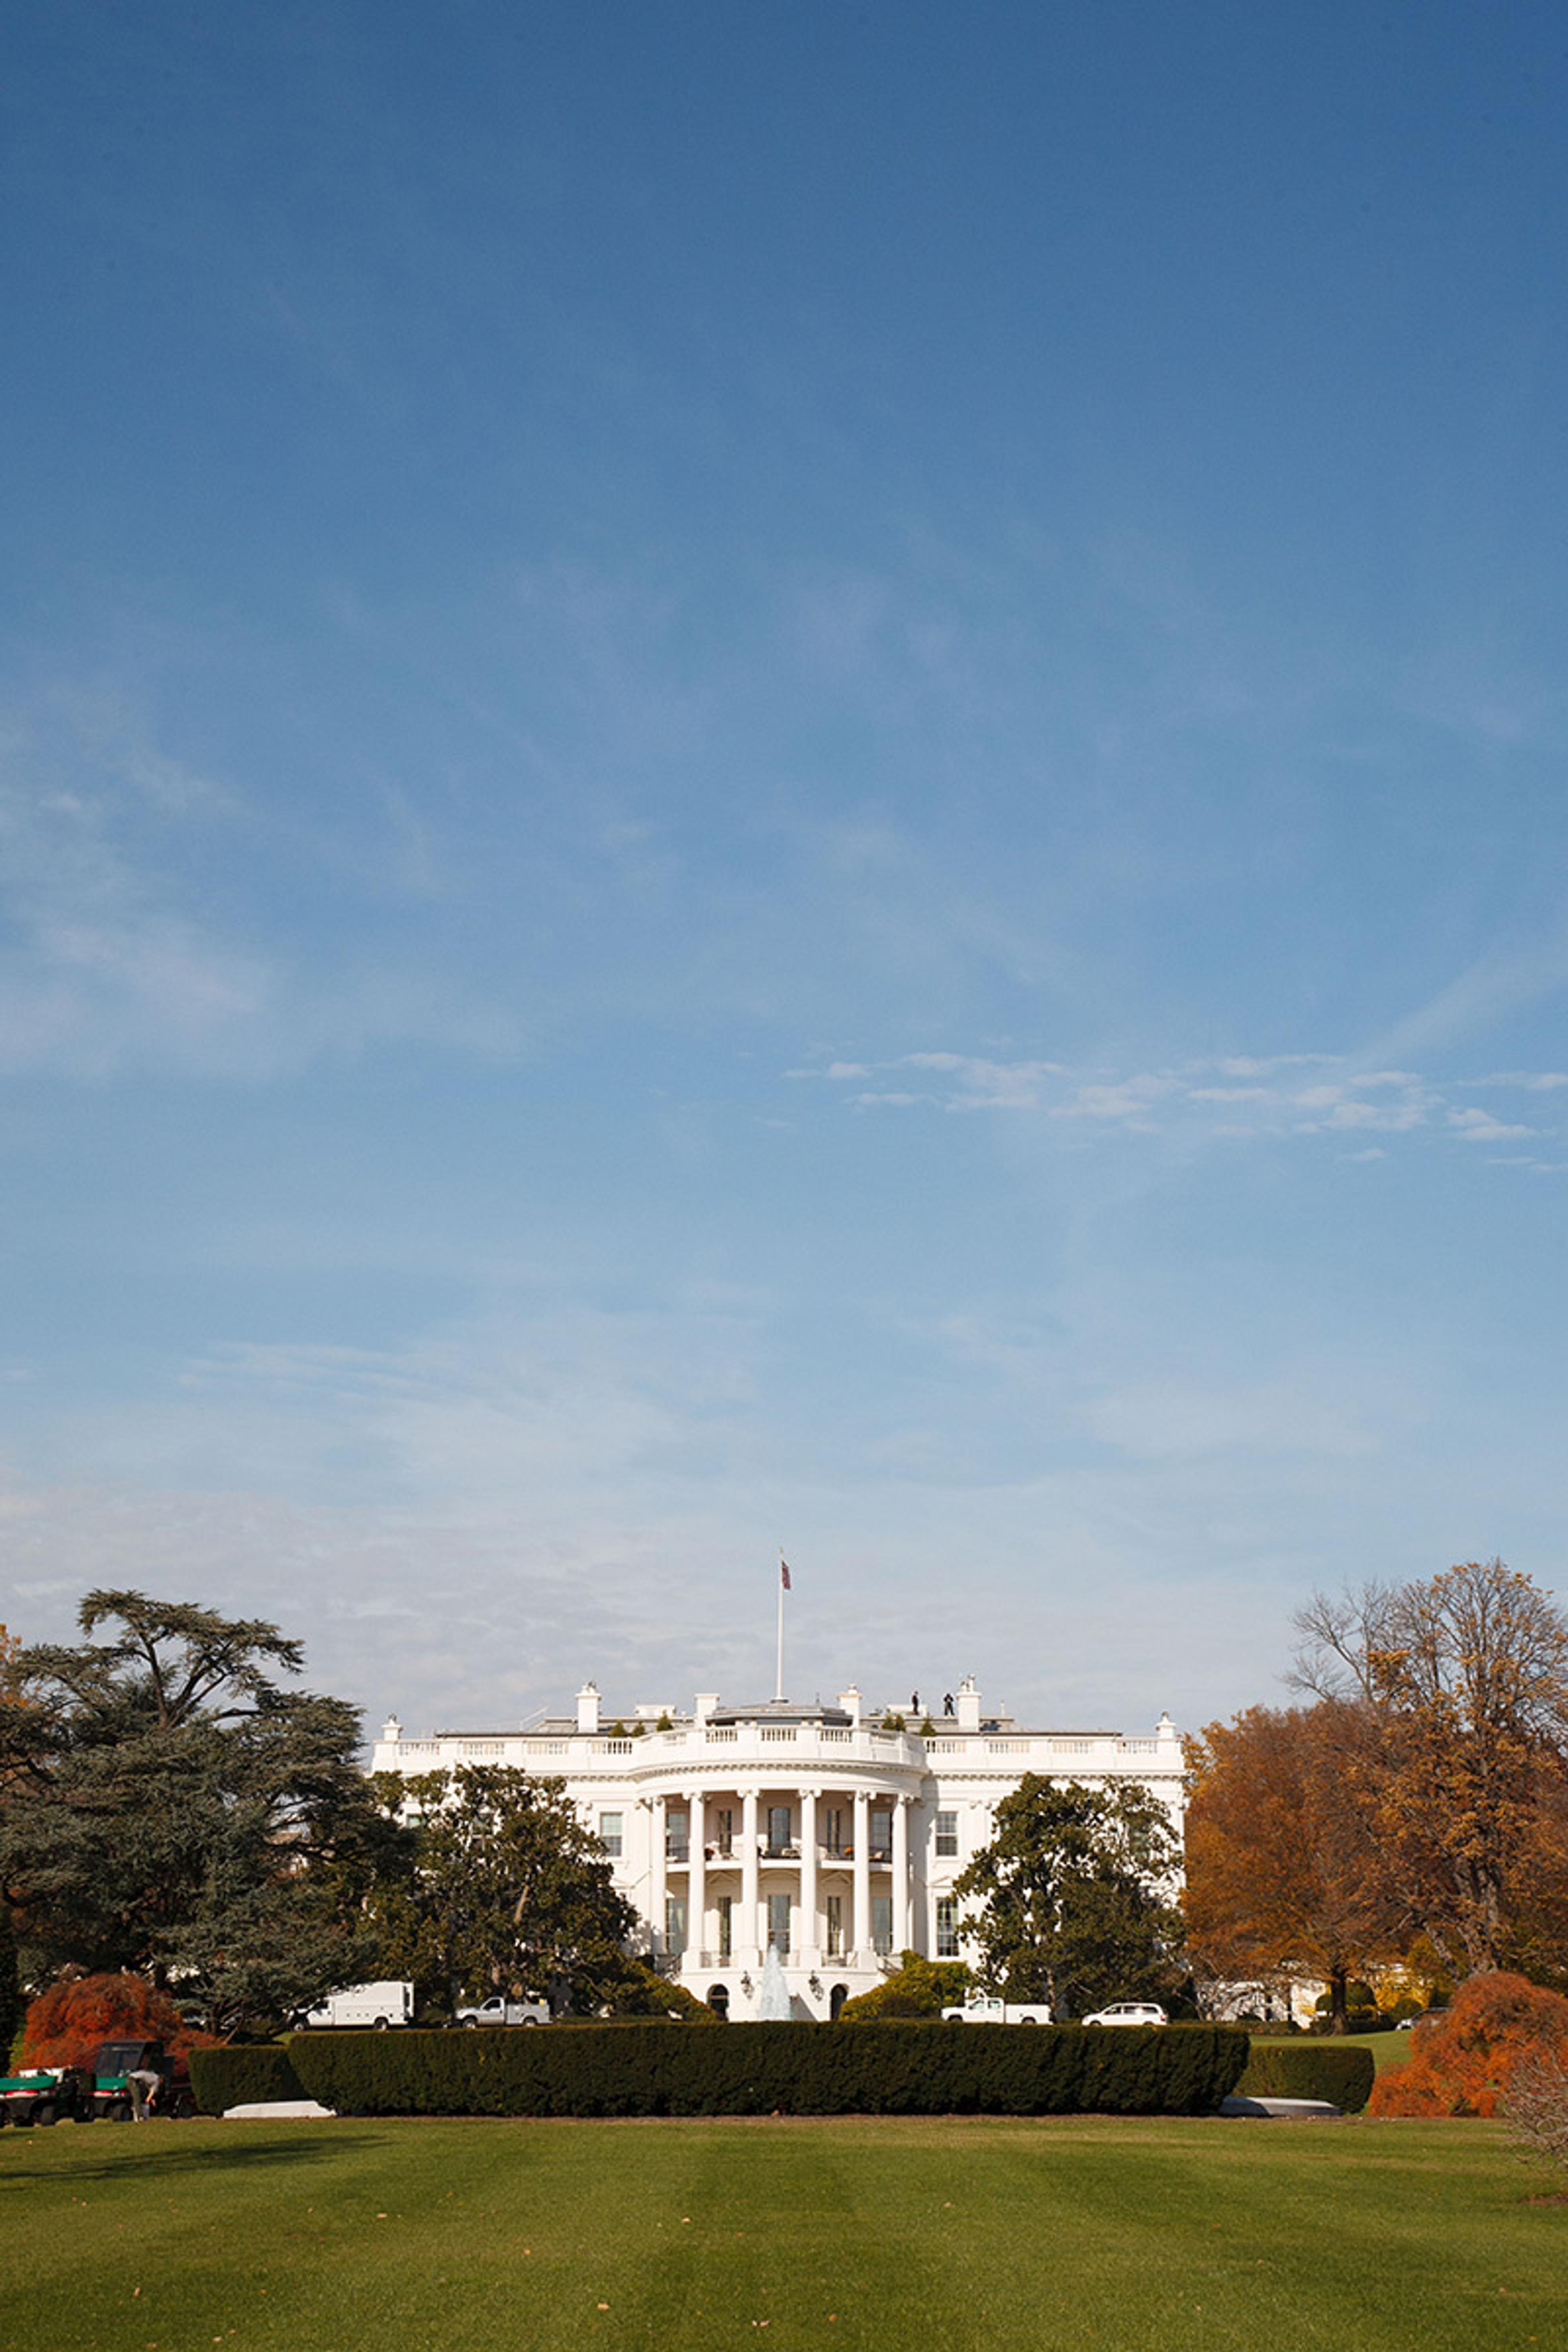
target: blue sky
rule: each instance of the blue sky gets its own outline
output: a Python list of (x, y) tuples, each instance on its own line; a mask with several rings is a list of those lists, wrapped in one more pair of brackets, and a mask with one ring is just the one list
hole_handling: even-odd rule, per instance
[(59, 1633), (88, 1583), (123, 1582), (279, 1619), (308, 1641), (314, 1680), (416, 1727), (514, 1723), (595, 1674), (613, 1705), (769, 1686), (776, 1549), (792, 1559), (791, 1689), (941, 1692), (963, 1674), (1037, 1721), (1137, 1727), (1279, 1697), (1292, 1612), (1312, 1591), (1499, 1552), (1550, 1586), (1562, 1581), (1563, 1244), (1568, 1132), (1563, 42), (1548, 7), (782, 5), (82, 6), (14, 13), (0, 183), (8, 224), (0, 647), (1, 1612), (29, 1636)]

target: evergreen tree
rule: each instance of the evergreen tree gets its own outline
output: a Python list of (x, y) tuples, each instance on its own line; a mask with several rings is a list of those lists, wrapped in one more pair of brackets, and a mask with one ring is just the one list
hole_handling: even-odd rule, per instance
[(981, 1905), (963, 1924), (981, 1948), (980, 1979), (988, 1989), (1017, 2000), (1047, 2000), (1057, 2019), (1079, 2016), (1115, 1999), (1172, 2000), (1183, 1990), (1182, 1918), (1168, 1893), (1179, 1873), (1179, 1848), (1165, 1808), (1142, 1786), (1091, 1787), (1028, 1774), (995, 1808), (994, 1836), (955, 1883), (955, 1895)]
[(413, 1852), (399, 1879), (382, 1883), (375, 1903), (389, 1972), (414, 1980), (422, 1992), (452, 1998), (495, 1991), (551, 1996), (552, 2004), (591, 2012), (628, 1991), (626, 1946), (637, 1931), (636, 1914), (614, 1886), (611, 1866), (557, 1779), (538, 1779), (513, 1768), (486, 1765), (408, 1778), (380, 1775), (377, 1791), (388, 1814), (415, 1820)]
[(11, 1690), (0, 1692), (0, 1891), (13, 1903), (26, 1975), (39, 1983), (69, 1962), (90, 1973), (127, 1971), (176, 1990), (222, 2032), (277, 2019), (375, 1970), (362, 1899), (400, 1833), (382, 1817), (358, 1766), (359, 1713), (337, 1698), (284, 1690), (277, 1677), (300, 1671), (301, 1648), (264, 1621), (228, 1621), (194, 1604), (161, 1602), (130, 1591), (93, 1591), (80, 1605), (81, 1645), (36, 1645), (20, 1652)]

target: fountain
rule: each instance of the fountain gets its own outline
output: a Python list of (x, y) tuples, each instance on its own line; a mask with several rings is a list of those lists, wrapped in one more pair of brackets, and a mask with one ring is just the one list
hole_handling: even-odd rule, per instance
[(792, 2017), (791, 1999), (777, 1949), (770, 1945), (765, 1953), (757, 2011), (758, 2020), (772, 2021), (787, 2021)]

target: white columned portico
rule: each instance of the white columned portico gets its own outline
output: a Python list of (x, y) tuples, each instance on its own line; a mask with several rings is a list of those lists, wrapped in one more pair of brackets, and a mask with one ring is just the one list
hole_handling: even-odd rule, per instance
[(905, 1794), (895, 1798), (892, 1824), (891, 1871), (891, 1899), (892, 1951), (895, 1958), (910, 1947), (910, 1848), (909, 1827), (910, 1799)]
[(820, 1955), (817, 1888), (817, 1810), (820, 1792), (816, 1788), (805, 1788), (801, 1793), (799, 1931), (795, 1940), (803, 1965), (815, 1966)]
[(649, 1800), (652, 1845), (649, 1877), (649, 1906), (655, 1951), (663, 1952), (668, 1948), (666, 1905), (668, 1884), (667, 1861), (667, 1799), (661, 1795)]
[(869, 1853), (869, 1794), (864, 1789), (854, 1791), (852, 1956), (858, 1961), (871, 1948)]
[(689, 1856), (686, 1958), (691, 1968), (700, 1967), (705, 1937), (706, 1872), (704, 1796), (700, 1787), (687, 1792)]
[(734, 1955), (736, 1962), (748, 1966), (760, 1965), (759, 1916), (758, 1792), (753, 1785), (742, 1791), (742, 1915)]

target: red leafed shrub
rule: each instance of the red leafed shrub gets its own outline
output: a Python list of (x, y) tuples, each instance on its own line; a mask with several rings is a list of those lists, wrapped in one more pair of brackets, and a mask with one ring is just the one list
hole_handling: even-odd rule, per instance
[(1568, 2000), (1508, 1972), (1495, 1971), (1476, 1975), (1459, 1987), (1446, 2015), (1415, 2029), (1414, 2048), (1407, 2064), (1381, 2074), (1367, 2105), (1369, 2114), (1385, 2116), (1492, 2116), (1516, 2068), (1523, 2059), (1568, 2055)]
[(98, 1974), (53, 1987), (28, 2005), (24, 2026), (23, 2062), (29, 2066), (68, 2066), (87, 2064), (100, 2042), (116, 2038), (158, 2040), (174, 2054), (184, 2054), (193, 2047), (215, 2046), (219, 2038), (184, 2025), (172, 1998), (142, 1979), (130, 1974)]

